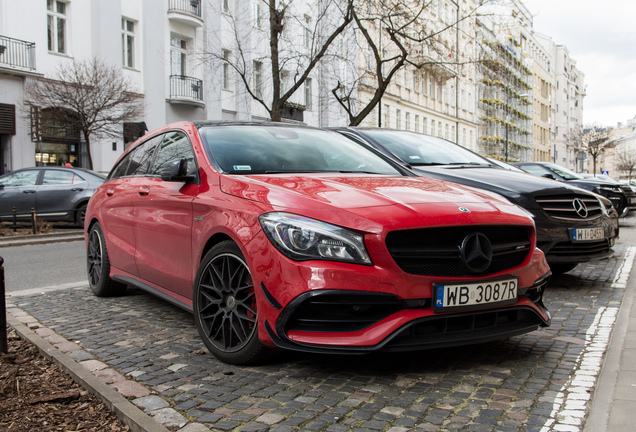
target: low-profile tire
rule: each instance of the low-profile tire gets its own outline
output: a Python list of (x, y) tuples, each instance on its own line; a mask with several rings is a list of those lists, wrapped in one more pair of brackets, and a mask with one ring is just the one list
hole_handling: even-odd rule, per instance
[(110, 277), (110, 264), (104, 236), (103, 232), (99, 223), (95, 223), (90, 229), (87, 247), (87, 272), (89, 287), (93, 294), (100, 297), (105, 297), (121, 295), (126, 289), (126, 285), (116, 281)]
[(75, 222), (79, 227), (83, 229), (84, 227), (85, 222), (86, 208), (87, 208), (86, 204), (81, 204), (75, 211)]
[(194, 319), (200, 336), (206, 346), (214, 356), (223, 362), (240, 365), (260, 363), (269, 358), (272, 350), (261, 344), (258, 337), (258, 316), (256, 296), (249, 269), (238, 246), (233, 241), (223, 241), (212, 248), (202, 259), (195, 281), (193, 299)]
[(568, 272), (572, 270), (576, 267), (577, 267), (578, 263), (559, 263), (557, 264), (552, 264), (551, 263), (550, 268), (553, 274), (558, 275)]

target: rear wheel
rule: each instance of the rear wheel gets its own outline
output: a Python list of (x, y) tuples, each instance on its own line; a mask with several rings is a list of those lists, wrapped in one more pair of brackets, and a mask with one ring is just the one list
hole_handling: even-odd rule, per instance
[(251, 364), (260, 362), (269, 357), (270, 350), (261, 344), (258, 338), (258, 313), (254, 287), (249, 269), (238, 246), (233, 241), (225, 241), (216, 245), (205, 255), (198, 270), (194, 288), (194, 317), (199, 334), (206, 346), (215, 357), (224, 362), (234, 364)]
[(97, 296), (103, 297), (121, 295), (126, 289), (126, 285), (118, 282), (110, 278), (110, 263), (107, 251), (103, 232), (99, 223), (97, 223), (91, 227), (87, 247), (87, 272), (89, 287), (93, 293)]
[(75, 222), (79, 227), (83, 229), (84, 227), (86, 211), (86, 204), (82, 205), (76, 209), (75, 214)]

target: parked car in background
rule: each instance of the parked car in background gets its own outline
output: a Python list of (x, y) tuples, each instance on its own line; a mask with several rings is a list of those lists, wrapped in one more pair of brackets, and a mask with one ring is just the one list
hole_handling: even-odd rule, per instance
[(80, 168), (54, 167), (32, 167), (14, 171), (0, 177), (0, 217), (4, 219), (13, 218), (14, 213), (18, 218), (31, 217), (31, 209), (34, 209), (37, 218), (52, 221), (69, 221), (83, 227), (87, 203), (97, 187), (103, 183), (106, 176), (97, 172)]
[(604, 196), (610, 200), (620, 217), (624, 217), (636, 204), (636, 198), (628, 188), (616, 182), (607, 181), (596, 178), (587, 179), (576, 173), (566, 168), (556, 164), (547, 162), (523, 162), (514, 164), (514, 165), (534, 175), (568, 183), (583, 189), (591, 191)]
[(537, 244), (544, 252), (553, 272), (560, 273), (572, 270), (579, 263), (611, 256), (613, 252), (612, 248), (618, 235), (618, 225), (615, 221), (617, 213), (610, 214), (595, 194), (572, 186), (545, 179), (541, 179), (524, 172), (500, 168), (491, 161), (465, 148), (444, 139), (411, 132), (372, 128), (342, 128), (337, 130), (344, 135), (364, 145), (371, 146), (411, 167), (414, 171), (422, 175), (482, 189), (497, 193), (525, 209), (533, 216), (537, 229)]
[(130, 285), (149, 291), (193, 313), (200, 336), (210, 351), (223, 362), (242, 364), (259, 362), (275, 348), (317, 353), (364, 353), (380, 350), (411, 350), (477, 343), (521, 334), (551, 323), (541, 299), (551, 271), (536, 244), (534, 223), (526, 212), (497, 195), (418, 176), (378, 152), (358, 145), (334, 132), (292, 125), (183, 122), (166, 126), (143, 137), (126, 151), (88, 205), (86, 231), (87, 263), (90, 289), (98, 296), (117, 295)]

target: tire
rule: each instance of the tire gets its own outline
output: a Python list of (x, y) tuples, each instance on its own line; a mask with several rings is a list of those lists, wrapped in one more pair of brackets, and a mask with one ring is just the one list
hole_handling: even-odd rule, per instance
[(200, 336), (209, 351), (218, 359), (226, 363), (241, 365), (259, 363), (270, 357), (271, 350), (263, 345), (258, 338), (258, 316), (256, 296), (249, 269), (238, 246), (233, 241), (224, 241), (214, 246), (204, 257), (197, 272), (193, 296), (194, 318)]
[(578, 263), (560, 263), (558, 264), (554, 264), (550, 265), (550, 269), (555, 275), (559, 275), (570, 271), (577, 267)]
[(90, 229), (87, 247), (87, 272), (89, 287), (93, 294), (100, 297), (104, 297), (115, 296), (123, 294), (126, 289), (126, 285), (118, 282), (110, 278), (110, 264), (103, 232), (99, 223), (95, 223)]
[(75, 222), (79, 227), (83, 229), (85, 224), (85, 220), (86, 210), (87, 207), (86, 204), (81, 204), (75, 211)]

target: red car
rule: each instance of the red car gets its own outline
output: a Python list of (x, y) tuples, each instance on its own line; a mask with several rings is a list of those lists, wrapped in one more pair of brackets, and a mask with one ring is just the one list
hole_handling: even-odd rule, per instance
[(128, 285), (139, 287), (192, 312), (201, 337), (211, 352), (224, 363), (245, 364), (261, 361), (275, 348), (321, 353), (363, 353), (378, 350), (411, 350), (476, 343), (522, 334), (551, 323), (541, 299), (550, 274), (543, 253), (535, 247), (535, 228), (526, 211), (489, 192), (420, 177), (373, 150), (362, 147), (335, 132), (283, 124), (184, 122), (170, 125), (142, 137), (122, 156), (91, 200), (86, 213), (87, 268), (91, 291), (98, 296), (117, 295)]

